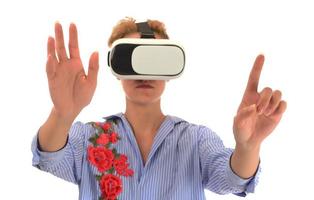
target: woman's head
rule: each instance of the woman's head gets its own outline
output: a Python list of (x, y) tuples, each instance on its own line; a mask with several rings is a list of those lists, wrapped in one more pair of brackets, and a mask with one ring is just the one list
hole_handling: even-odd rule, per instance
[[(165, 80), (121, 80), (121, 81), (127, 100), (137, 104), (148, 104), (156, 102), (160, 99), (165, 87)], [(140, 38), (140, 33), (138, 32), (136, 23), (133, 18), (126, 18), (119, 21), (117, 25), (113, 29), (111, 35), (108, 41), (108, 46), (111, 47), (112, 43), (116, 40), (122, 38)], [(148, 24), (155, 34), (155, 39), (169, 39), (164, 25), (162, 22), (155, 20), (147, 20)]]

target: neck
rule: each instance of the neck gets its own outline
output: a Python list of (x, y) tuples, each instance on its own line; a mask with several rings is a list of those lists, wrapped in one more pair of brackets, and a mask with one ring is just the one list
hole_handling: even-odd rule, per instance
[(161, 124), (165, 118), (165, 115), (162, 113), (160, 105), (160, 99), (156, 102), (147, 105), (139, 104), (134, 103), (127, 100), (126, 106), (126, 110), (125, 115), (131, 126), (135, 135), (138, 136), (143, 137), (147, 136), (150, 137), (154, 137)]

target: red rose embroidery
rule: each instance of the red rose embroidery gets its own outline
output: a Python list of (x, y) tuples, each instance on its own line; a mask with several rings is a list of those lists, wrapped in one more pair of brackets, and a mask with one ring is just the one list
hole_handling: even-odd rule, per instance
[(133, 174), (133, 170), (128, 169), (127, 157), (125, 155), (121, 154), (119, 158), (115, 159), (113, 164), (115, 169), (119, 175), (126, 176), (132, 176)]
[(111, 140), (111, 136), (110, 138), (108, 134), (102, 134), (96, 139), (96, 143), (99, 145), (107, 145)]
[(95, 147), (89, 146), (88, 149), (88, 159), (93, 165), (97, 167), (97, 169), (101, 172), (103, 172), (111, 168), (113, 163), (114, 157), (114, 155), (111, 150), (106, 149), (103, 147)]
[(100, 180), (100, 187), (102, 195), (102, 198), (108, 200), (115, 200), (117, 197), (122, 191), (122, 182), (120, 178), (116, 176), (111, 174), (109, 174), (102, 176), (102, 178)]
[(107, 122), (102, 125), (102, 129), (106, 132), (111, 128), (111, 124)]
[(113, 132), (112, 132), (110, 136), (110, 142), (112, 143), (116, 143), (118, 141), (118, 137), (117, 133)]
[(129, 176), (133, 176), (134, 173), (132, 169), (128, 168), (129, 164), (127, 161), (127, 156), (123, 154), (119, 154), (116, 149), (111, 147), (112, 143), (117, 143), (120, 138), (117, 133), (113, 131), (112, 122), (101, 123), (97, 122), (91, 122), (92, 126), (95, 127), (96, 133), (88, 140), (93, 144), (88, 147), (87, 157), (90, 163), (97, 168), (101, 175), (96, 175), (96, 179), (100, 182), (99, 183), (101, 194), (99, 200), (116, 200), (118, 195), (122, 192), (122, 181), (119, 176), (123, 176), (127, 177)]

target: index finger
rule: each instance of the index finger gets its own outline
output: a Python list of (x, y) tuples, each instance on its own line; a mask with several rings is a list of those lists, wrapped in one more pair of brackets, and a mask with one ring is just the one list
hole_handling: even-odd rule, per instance
[(247, 84), (246, 91), (248, 91), (257, 92), (260, 76), (264, 62), (264, 55), (258, 55), (255, 61), (249, 76), (249, 79)]

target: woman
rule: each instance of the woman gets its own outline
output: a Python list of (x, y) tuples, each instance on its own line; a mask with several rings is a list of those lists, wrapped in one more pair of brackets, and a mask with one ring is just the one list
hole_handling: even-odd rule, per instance
[[(286, 108), (286, 102), (281, 99), (281, 92), (267, 87), (257, 93), (258, 82), (264, 59), (262, 55), (258, 56), (253, 66), (245, 92), (234, 121), (233, 129), (236, 142), (236, 149), (225, 148), (221, 140), (213, 131), (206, 127), (192, 124), (180, 118), (163, 114), (160, 104), (161, 96), (165, 88), (166, 82), (162, 80), (121, 80), (126, 99), (126, 109), (124, 113), (120, 113), (106, 118), (109, 123), (85, 124), (78, 122), (72, 124), (82, 109), (90, 103), (96, 87), (98, 68), (98, 53), (93, 53), (90, 58), (88, 72), (86, 76), (80, 59), (76, 26), (71, 24), (69, 30), (69, 58), (66, 53), (61, 24), (55, 23), (55, 39), (49, 36), (48, 43), (48, 58), (46, 68), (50, 93), (54, 105), (48, 119), (41, 127), (32, 144), (33, 158), (33, 165), (64, 179), (78, 184), (80, 193), (79, 199), (114, 199), (118, 197), (122, 199), (205, 199), (204, 188), (220, 194), (234, 193), (243, 196), (249, 192), (253, 192), (257, 181), (257, 174), (259, 167), (259, 154), (261, 143), (273, 130), (279, 122)], [(136, 27), (135, 20), (129, 18), (120, 21), (114, 29), (109, 40), (109, 47), (118, 38), (140, 38)], [(116, 155), (124, 155), (124, 162), (125, 176), (119, 176), (115, 179), (103, 178), (112, 172), (100, 167), (99, 163), (110, 157), (113, 164), (118, 159), (123, 158)], [(155, 34), (156, 39), (168, 39), (163, 23), (149, 19), (148, 24)], [(107, 152), (96, 152), (94, 145), (100, 143), (105, 144), (111, 143), (119, 154)], [(111, 131), (112, 134), (103, 140), (97, 140), (100, 136), (95, 137), (97, 126)], [(112, 135), (118, 135), (119, 141), (112, 140)]]

